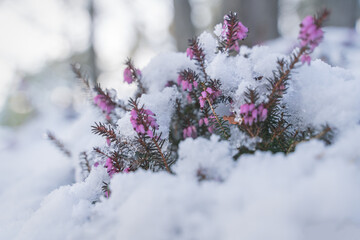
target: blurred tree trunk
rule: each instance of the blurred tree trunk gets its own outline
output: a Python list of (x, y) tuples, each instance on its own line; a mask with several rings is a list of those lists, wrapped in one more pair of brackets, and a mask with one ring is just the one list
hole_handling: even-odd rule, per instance
[(300, 14), (302, 18), (306, 15), (312, 15), (321, 9), (326, 8), (330, 10), (331, 14), (329, 18), (326, 22), (325, 25), (331, 26), (346, 27), (354, 28), (357, 20), (358, 14), (358, 7), (359, 3), (358, 0), (305, 0), (300, 3)]
[(96, 83), (99, 75), (99, 71), (96, 60), (96, 54), (94, 45), (95, 37), (95, 18), (96, 16), (94, 4), (94, 0), (89, 0), (88, 11), (89, 11), (90, 21), (90, 30), (89, 28), (90, 33), (90, 37), (89, 41), (90, 43), (88, 51), (88, 56), (89, 54), (88, 60), (88, 64), (90, 69), (90, 73), (94, 84)]
[(176, 39), (177, 49), (180, 51), (185, 51), (188, 46), (188, 39), (190, 39), (195, 36), (195, 29), (191, 20), (191, 7), (188, 0), (174, 0), (174, 35)]
[(248, 38), (244, 42), (245, 44), (250, 46), (261, 43), (267, 40), (276, 38), (279, 36), (277, 23), (278, 19), (278, 0), (223, 0), (222, 16), (226, 14), (231, 11), (236, 12), (239, 14), (240, 21), (249, 28), (249, 34)]

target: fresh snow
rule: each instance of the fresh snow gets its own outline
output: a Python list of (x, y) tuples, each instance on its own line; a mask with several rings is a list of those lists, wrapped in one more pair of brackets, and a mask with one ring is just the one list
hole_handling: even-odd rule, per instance
[[(262, 139), (251, 140), (234, 131), (230, 142), (220, 141), (218, 137), (190, 139), (183, 140), (179, 146), (179, 159), (173, 167), (174, 175), (163, 172), (139, 171), (114, 175), (111, 180), (102, 165), (93, 168), (89, 176), (84, 180), (80, 173), (78, 158), (79, 152), (91, 150), (93, 146), (105, 146), (105, 140), (90, 133), (90, 126), (101, 118), (86, 105), (78, 119), (65, 121), (60, 114), (46, 114), (46, 109), (34, 120), (17, 130), (0, 128), (0, 147), (2, 166), (0, 170), (0, 212), (0, 239), (55, 239), (175, 239), (230, 239), (319, 240), (357, 240), (360, 235), (360, 125), (360, 76), (351, 59), (342, 68), (329, 65), (335, 63), (330, 52), (327, 63), (321, 60), (313, 60), (310, 66), (304, 65), (294, 70), (287, 94), (283, 100), (292, 114), (289, 120), (294, 126), (302, 127), (328, 124), (335, 129), (336, 134), (333, 145), (327, 146), (317, 140), (300, 143), (294, 152), (287, 155), (280, 153), (260, 152), (250, 155), (242, 155), (237, 161), (233, 161), (234, 148), (242, 145), (249, 146)], [(261, 46), (251, 48), (241, 47), (239, 57), (228, 58), (221, 54), (214, 54), (215, 41), (210, 34), (202, 34), (200, 40), (207, 52), (207, 70), (210, 76), (223, 80), (223, 90), (236, 99), (242, 99), (244, 90), (249, 87), (263, 88), (267, 77), (271, 76), (278, 57), (284, 56), (280, 48)], [(167, 135), (176, 98), (181, 94), (173, 87), (164, 87), (168, 81), (176, 81), (179, 71), (185, 68), (196, 68), (184, 53), (163, 53), (154, 59), (142, 70), (144, 83), (150, 91), (140, 98), (140, 103), (154, 112), (163, 135)], [(72, 158), (67, 158), (41, 136), (47, 128), (52, 130), (72, 152)], [(125, 114), (117, 123), (117, 131), (129, 138), (134, 137), (129, 115)], [(109, 199), (105, 197), (101, 188), (104, 183), (109, 183), (111, 194)], [(206, 172), (208, 179), (200, 181), (202, 172)], [(359, 56), (358, 48), (355, 43), (351, 45), (355, 52)], [(262, 81), (255, 81), (254, 77), (264, 76)], [(336, 30), (327, 29), (329, 35)], [(334, 39), (331, 46), (338, 46)]]

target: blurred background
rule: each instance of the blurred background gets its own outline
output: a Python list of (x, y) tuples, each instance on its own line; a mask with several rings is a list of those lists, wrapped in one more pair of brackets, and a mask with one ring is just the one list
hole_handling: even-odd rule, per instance
[[(0, 42), (0, 126), (16, 127), (38, 116), (61, 112), (65, 119), (73, 119), (80, 113), (85, 99), (70, 67), (70, 63), (80, 63), (92, 80), (100, 83), (105, 87), (111, 87), (126, 95), (130, 87), (122, 83), (124, 62), (127, 57), (133, 58), (137, 67), (142, 68), (156, 55), (165, 51), (184, 51), (187, 47), (187, 40), (206, 30), (211, 32), (216, 24), (222, 22), (223, 16), (231, 10), (239, 13), (239, 18), (251, 31), (245, 43), (250, 46), (266, 42), (281, 49), (288, 49), (295, 43), (301, 19), (306, 15), (313, 14), (325, 7), (331, 10), (331, 17), (327, 25), (347, 29), (344, 39), (339, 39), (345, 44), (354, 44), (354, 37), (360, 28), (359, 17), (359, 0), (151, 0), (0, 0), (0, 28), (2, 32)], [(344, 31), (340, 32), (333, 31), (334, 35), (344, 35)], [(337, 63), (341, 65), (344, 61), (344, 55)]]

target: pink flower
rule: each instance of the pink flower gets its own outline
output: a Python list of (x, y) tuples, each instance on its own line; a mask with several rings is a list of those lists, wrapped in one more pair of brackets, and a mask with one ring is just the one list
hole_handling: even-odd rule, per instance
[(123, 172), (128, 173), (130, 172), (130, 168), (128, 167), (129, 168), (125, 168), (123, 171)]
[(208, 130), (210, 133), (213, 133), (213, 128), (214, 127), (210, 126), (209, 125)]
[(130, 121), (135, 131), (139, 134), (146, 134), (151, 138), (155, 137), (154, 136), (154, 132), (152, 131), (159, 129), (159, 125), (158, 125), (156, 120), (155, 115), (151, 110), (147, 109), (143, 109), (138, 110), (134, 108), (134, 109), (131, 110), (130, 115)]
[(226, 15), (225, 14), (223, 27), (221, 35), (225, 40), (227, 43), (229, 50), (232, 50), (239, 51), (240, 47), (238, 41), (241, 40), (245, 39), (247, 37), (248, 29), (248, 28), (244, 26), (241, 22), (236, 19), (236, 15), (229, 14), (231, 15)]
[(107, 171), (110, 177), (112, 177), (113, 174), (116, 173), (116, 170), (113, 165), (112, 160), (111, 158), (107, 158), (106, 163), (105, 161), (104, 167), (108, 168), (107, 169)]
[(246, 38), (247, 37), (248, 29), (248, 28), (244, 26), (241, 22), (238, 22), (237, 36), (239, 40), (242, 40)]
[(185, 90), (188, 88), (189, 84), (189, 82), (185, 80), (182, 80), (181, 85), (182, 83), (182, 89)]
[[(323, 37), (323, 33), (322, 29), (315, 24), (315, 20), (313, 16), (309, 16), (305, 17), (300, 25), (301, 29), (299, 34), (300, 44), (301, 47), (308, 47), (311, 53), (317, 46), (318, 46), (321, 41)], [(309, 59), (304, 59), (304, 63), (305, 61), (309, 63)]]
[(207, 117), (203, 118), (202, 117), (199, 121), (199, 126), (202, 126), (204, 123), (207, 127), (209, 125), (209, 121)]
[(133, 81), (131, 69), (128, 67), (124, 70), (123, 77), (124, 75), (124, 81), (128, 83), (129, 84), (131, 84)]
[(94, 102), (100, 109), (108, 114), (110, 114), (115, 107), (110, 98), (104, 95), (100, 94), (99, 94), (94, 97)]
[(130, 84), (136, 80), (135, 78), (140, 78), (142, 74), (140, 70), (138, 69), (133, 70), (135, 71), (134, 75), (132, 71), (133, 71), (130, 67), (126, 67), (123, 74), (124, 78), (124, 82), (128, 82), (126, 83)]
[(305, 54), (301, 56), (301, 60), (302, 64), (308, 63), (308, 65), (310, 65), (311, 59), (311, 58), (308, 54)]
[(206, 100), (206, 96), (205, 98), (202, 96), (200, 96), (199, 99), (200, 107), (203, 108), (205, 104)]
[(187, 57), (188, 57), (192, 60), (194, 56), (194, 53), (192, 49), (190, 48), (192, 47), (188, 47), (186, 51)]
[(207, 87), (206, 90), (201, 92), (201, 96), (199, 98), (200, 107), (203, 108), (207, 99), (211, 102), (221, 95), (221, 92), (217, 90), (218, 91), (216, 91), (209, 87)]
[(189, 126), (187, 128), (183, 129), (183, 135), (184, 139), (189, 138), (187, 137), (192, 137), (194, 140), (197, 136), (197, 131), (195, 126), (193, 125)]
[(241, 104), (240, 110), (240, 114), (244, 114), (248, 112), (249, 110), (249, 105), (247, 104), (243, 104), (242, 106)]
[(266, 108), (264, 108), (263, 104), (261, 104), (257, 107), (254, 106), (256, 105), (252, 103), (250, 104), (246, 104), (246, 103), (240, 106), (240, 113), (243, 117), (244, 123), (250, 126), (254, 123), (259, 121), (262, 122), (266, 120), (268, 111)]
[(153, 138), (153, 131), (149, 129), (148, 131), (147, 129), (147, 135), (151, 138)]
[(109, 147), (111, 145), (111, 141), (110, 138), (108, 138), (107, 137), (106, 142)]
[(202, 118), (199, 120), (199, 126), (202, 126), (204, 122)]

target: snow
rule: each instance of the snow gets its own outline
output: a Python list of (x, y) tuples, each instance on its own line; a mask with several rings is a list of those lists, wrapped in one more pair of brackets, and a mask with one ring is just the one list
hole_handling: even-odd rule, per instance
[[(250, 140), (234, 130), (230, 141), (220, 141), (219, 137), (187, 139), (179, 144), (179, 160), (171, 167), (175, 174), (139, 170), (135, 172), (114, 174), (111, 179), (102, 166), (94, 167), (84, 182), (80, 175), (78, 156), (81, 151), (89, 151), (95, 146), (105, 146), (104, 139), (91, 134), (90, 126), (104, 117), (84, 105), (82, 113), (77, 119), (69, 120), (49, 109), (41, 109), (38, 118), (15, 130), (0, 128), (1, 167), (0, 172), (0, 239), (165, 239), (241, 239), (254, 240), (261, 239), (298, 240), (302, 239), (355, 240), (360, 234), (360, 150), (358, 146), (360, 139), (360, 89), (359, 76), (356, 70), (330, 66), (321, 60), (313, 60), (310, 66), (302, 65), (293, 73), (288, 92), (283, 99), (293, 116), (289, 119), (292, 124), (303, 127), (310, 125), (319, 126), (327, 123), (338, 131), (333, 144), (328, 146), (316, 139), (298, 144), (295, 151), (289, 154), (264, 152), (257, 151), (253, 154), (243, 154), (237, 161), (233, 161), (234, 149), (240, 146), (250, 146), (261, 139)], [(207, 71), (211, 77), (220, 79), (223, 83), (222, 90), (242, 103), (244, 88), (249, 87), (261, 89), (275, 67), (277, 58), (283, 56), (272, 48), (262, 46), (249, 49), (242, 46), (238, 57), (226, 57), (223, 53), (207, 57)], [(184, 53), (163, 53), (154, 59), (142, 71), (145, 84), (150, 90), (138, 100), (155, 113), (163, 138), (167, 137), (176, 99), (183, 96), (173, 87), (164, 87), (169, 80), (176, 81), (179, 71), (185, 68), (196, 68)], [(52, 130), (72, 152), (72, 158), (67, 158), (41, 136), (47, 128)], [(129, 120), (130, 116), (127, 112), (117, 123), (116, 130), (129, 139), (135, 136)], [(209, 34), (202, 34), (201, 41), (206, 50), (210, 52), (214, 41)], [(110, 197), (106, 198), (102, 190), (105, 183), (109, 183)], [(260, 82), (253, 79), (259, 76), (265, 76)], [(201, 179), (205, 171), (208, 179)]]
[(306, 125), (312, 124), (319, 125), (327, 123), (337, 128), (342, 129), (351, 127), (359, 123), (360, 113), (359, 109), (360, 99), (359, 93), (360, 89), (360, 84), (359, 80), (355, 78), (351, 72), (338, 67), (332, 67), (320, 60), (316, 60), (311, 62), (311, 66), (303, 66), (299, 72), (295, 74), (289, 90), (289, 94), (285, 96), (285, 101), (293, 113), (293, 118), (302, 118), (301, 124)]

